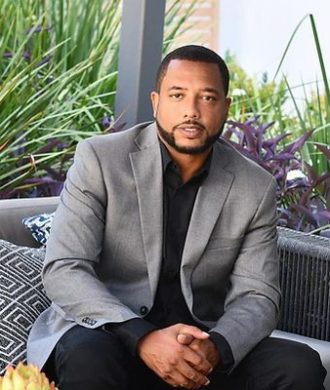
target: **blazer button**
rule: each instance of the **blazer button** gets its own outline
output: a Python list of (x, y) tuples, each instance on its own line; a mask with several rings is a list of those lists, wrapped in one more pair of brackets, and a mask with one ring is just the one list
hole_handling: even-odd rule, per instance
[(140, 306), (140, 314), (142, 315), (146, 315), (148, 312), (148, 308), (146, 306), (142, 306), (141, 308)]

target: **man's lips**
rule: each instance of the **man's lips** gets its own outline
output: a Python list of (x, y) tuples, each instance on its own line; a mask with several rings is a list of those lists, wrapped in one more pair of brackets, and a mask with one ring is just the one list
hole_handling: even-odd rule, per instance
[(174, 127), (174, 129), (181, 128), (194, 128), (205, 129), (205, 128), (201, 123), (197, 122), (194, 121), (194, 122), (187, 121), (187, 122), (182, 123)]
[(199, 124), (182, 124), (175, 127), (175, 130), (179, 130), (181, 132), (180, 133), (189, 138), (193, 138), (198, 137), (203, 133), (204, 128), (205, 127)]

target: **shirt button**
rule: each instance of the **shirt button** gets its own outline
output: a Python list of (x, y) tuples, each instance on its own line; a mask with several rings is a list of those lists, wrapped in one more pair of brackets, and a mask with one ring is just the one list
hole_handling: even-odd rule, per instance
[(146, 315), (148, 312), (148, 308), (146, 306), (142, 306), (140, 309), (140, 314), (142, 315)]

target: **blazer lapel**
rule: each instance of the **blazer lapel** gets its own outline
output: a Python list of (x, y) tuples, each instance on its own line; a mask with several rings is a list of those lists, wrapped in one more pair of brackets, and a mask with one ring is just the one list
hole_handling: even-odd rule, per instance
[(147, 264), (150, 284), (152, 295), (156, 293), (158, 280), (161, 267), (162, 255), (163, 207), (163, 179), (161, 155), (159, 144), (154, 125), (152, 125), (141, 132), (140, 136), (135, 140), (140, 150), (130, 154), (130, 158), (136, 184), (140, 217), (143, 241)]
[(229, 163), (226, 159), (226, 153), (222, 153), (221, 146), (216, 144), (214, 148), (210, 170), (208, 176), (199, 189), (196, 198), (186, 238), (182, 259), (181, 277), (182, 281), (182, 287), (187, 299), (189, 306), (192, 305), (192, 300), (190, 282), (190, 276), (192, 271), (201, 257), (211, 235), (214, 227), (219, 218), (222, 208), (230, 190), (234, 177), (232, 173), (224, 168)]

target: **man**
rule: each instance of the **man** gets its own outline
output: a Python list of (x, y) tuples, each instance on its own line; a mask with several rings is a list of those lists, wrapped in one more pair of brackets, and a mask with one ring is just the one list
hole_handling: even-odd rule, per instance
[(323, 390), (324, 371), (317, 353), (305, 345), (267, 337), (276, 325), (279, 304), (278, 261), (276, 254), (276, 224), (275, 181), (270, 174), (244, 157), (223, 141), (217, 142), (227, 117), (230, 101), (227, 96), (229, 77), (226, 65), (216, 53), (200, 46), (186, 46), (173, 51), (162, 61), (157, 78), (157, 90), (151, 94), (155, 123), (139, 125), (127, 131), (93, 138), (78, 144), (74, 163), (68, 174), (49, 240), (43, 277), (46, 290), (53, 302), (52, 307), (40, 316), (31, 332), (28, 349), (29, 360), (41, 365), (47, 361), (46, 370), (53, 373), (61, 390), (108, 389), (166, 389), (174, 387), (197, 389), (207, 385), (211, 389), (239, 389)]

